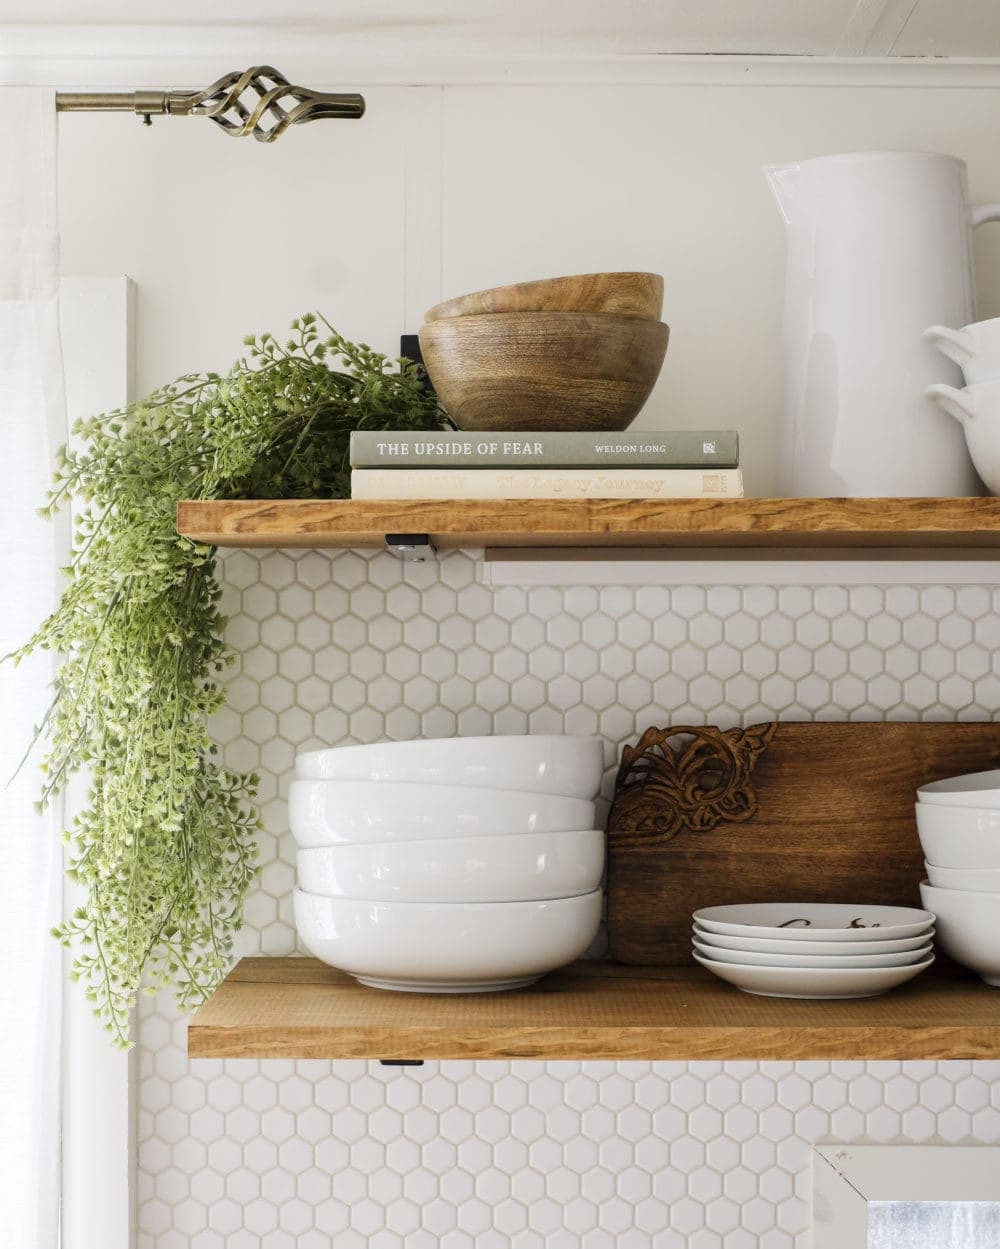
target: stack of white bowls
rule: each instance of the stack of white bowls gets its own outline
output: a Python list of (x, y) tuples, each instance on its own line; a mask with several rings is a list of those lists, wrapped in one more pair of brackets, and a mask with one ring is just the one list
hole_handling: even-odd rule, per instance
[(955, 961), (977, 972), (987, 984), (1000, 988), (1000, 769), (955, 777), (921, 786), (917, 791), (916, 818), (928, 879), (920, 886), (923, 904), (936, 914), (940, 945)]
[(296, 926), (304, 944), (317, 957), (373, 987), (420, 992), (457, 993), (519, 988), (581, 956), (594, 939), (601, 919), (604, 833), (595, 827), (595, 803), (603, 772), (602, 740), (557, 734), (416, 740), (300, 753), (289, 797), (290, 826), (298, 844), (298, 886), (294, 899)]
[(793, 998), (855, 998), (879, 995), (917, 976), (933, 963), (934, 916), (927, 911), (903, 907), (810, 903), (758, 903), (704, 908), (694, 913), (694, 959), (716, 975), (750, 994)]

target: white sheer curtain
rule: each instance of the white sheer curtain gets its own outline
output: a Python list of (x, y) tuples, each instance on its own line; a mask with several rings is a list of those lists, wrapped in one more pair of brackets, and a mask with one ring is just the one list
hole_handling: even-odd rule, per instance
[[(53, 663), (43, 654), (14, 669), (9, 663), (0, 666), (0, 1069), (0, 1245), (5, 1249), (57, 1249), (59, 1220), (60, 950), (48, 931), (61, 915), (61, 846), (54, 814), (37, 815), (33, 806), (40, 784), (36, 765), (29, 764), (8, 784), (47, 705)], [(66, 438), (58, 313), (58, 260), (55, 103), (51, 90), (0, 87), (0, 526), (0, 655), (17, 648), (52, 608), (56, 598), (58, 530), (35, 515), (50, 481), (52, 450)]]

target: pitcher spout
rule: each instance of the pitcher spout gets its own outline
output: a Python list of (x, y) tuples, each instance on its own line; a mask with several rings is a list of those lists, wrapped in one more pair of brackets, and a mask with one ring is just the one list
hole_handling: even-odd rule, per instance
[(780, 213), (786, 225), (791, 223), (797, 188), (800, 180), (801, 170), (800, 163), (770, 164), (763, 166), (763, 172), (776, 201)]

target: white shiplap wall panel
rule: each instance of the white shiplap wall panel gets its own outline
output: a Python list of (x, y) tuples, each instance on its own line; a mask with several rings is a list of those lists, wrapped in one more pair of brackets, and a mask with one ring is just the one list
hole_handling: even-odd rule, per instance
[(12, 34), (53, 51), (74, 45), (79, 53), (89, 43), (96, 52), (127, 43), (133, 58), (164, 51), (164, 36), (172, 47), (185, 42), (190, 54), (230, 54), (254, 41), (253, 59), (274, 60), (278, 52), (322, 44), (328, 56), (385, 58), (520, 54), (625, 56), (676, 54), (793, 54), (819, 56), (1000, 56), (1000, 29), (993, 0), (721, 0), (506, 0), (419, 0), (353, 0), (335, 6), (315, 0), (276, 5), (273, 0), (222, 0), (212, 6), (209, 21), (197, 0), (174, 0), (166, 25), (161, 0), (91, 0), (84, 13), (73, 0), (7, 0), (1, 18)]
[[(334, 5), (307, 0), (276, 6), (273, 0), (225, 0), (212, 6), (207, 36), (219, 41), (225, 26), (270, 28), (273, 36), (304, 34), (327, 39), (341, 55), (461, 54), (511, 51), (556, 54), (728, 53), (732, 52), (824, 54), (832, 52), (854, 6), (853, 0), (828, 0), (804, 4), (799, 0), (616, 0), (612, 5), (603, 0), (495, 0), (352, 0)], [(133, 26), (141, 37), (142, 24), (164, 21), (164, 6), (156, 0), (92, 0), (83, 16), (74, 0), (9, 0), (2, 15), (6, 22)], [(175, 0), (170, 7), (171, 26), (183, 28), (204, 27), (206, 14), (197, 0)]]
[(888, 51), (899, 57), (920, 56), (986, 57), (1000, 55), (1000, 6), (993, 0), (917, 0), (908, 19)]

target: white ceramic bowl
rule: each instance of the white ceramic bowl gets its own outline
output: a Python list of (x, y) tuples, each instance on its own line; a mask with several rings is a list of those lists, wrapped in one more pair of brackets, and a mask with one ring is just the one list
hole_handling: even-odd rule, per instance
[(915, 809), (918, 833), (926, 859), (942, 867), (961, 869), (1000, 868), (1000, 809), (964, 806), (947, 806), (922, 802), (918, 802)]
[(1000, 895), (938, 888), (925, 882), (920, 885), (922, 901), (936, 913), (938, 940), (943, 950), (957, 962), (977, 972), (987, 984), (1000, 988)]
[(933, 914), (914, 908), (876, 905), (790, 902), (741, 904), (704, 908), (694, 912), (693, 918), (703, 930), (730, 935), (772, 939), (786, 938), (813, 941), (866, 941), (904, 938), (919, 935), (931, 927), (934, 919)]
[(929, 885), (942, 888), (991, 893), (1000, 893), (1000, 868), (964, 869), (944, 867), (925, 861)]
[(491, 991), (523, 987), (546, 973), (572, 962), (585, 952), (599, 929), (603, 895), (599, 889), (576, 897), (541, 901), (448, 904), (378, 901), (322, 897), (295, 889), (294, 896), (295, 924), (305, 946), (318, 958), (373, 987), (415, 992), (454, 993)]
[(933, 957), (919, 963), (898, 967), (830, 969), (746, 966), (709, 960), (696, 953), (695, 959), (722, 979), (751, 994), (766, 996), (809, 999), (828, 998), (832, 999), (870, 997), (883, 993), (915, 977), (933, 963)]
[(601, 829), (577, 832), (533, 833), (496, 837), (439, 839), (414, 842), (335, 846), (298, 851), (298, 886), (306, 892), (328, 896), (416, 902), (494, 902), (557, 899), (591, 892), (600, 885), (604, 861), (604, 834)]
[(289, 789), (289, 823), (300, 848), (367, 842), (402, 841), (537, 832), (553, 832), (592, 828), (595, 823), (595, 803), (585, 799), (462, 786), (362, 781), (294, 780)]
[(981, 772), (965, 774), (925, 784), (917, 789), (919, 803), (937, 805), (984, 807), (1000, 807), (1000, 768)]
[(910, 951), (920, 948), (934, 935), (934, 928), (927, 928), (914, 937), (885, 940), (843, 942), (835, 940), (819, 942), (790, 939), (745, 937), (712, 932), (702, 928), (697, 921), (693, 929), (695, 937), (720, 948), (738, 951), (783, 954), (806, 954), (841, 955), (884, 954)]
[(296, 774), (299, 778), (411, 782), (483, 787), (594, 799), (599, 791), (603, 773), (603, 743), (601, 738), (566, 735), (498, 735), (494, 736), (419, 740), (344, 747), (300, 753), (296, 761)]
[(808, 955), (788, 953), (775, 954), (753, 951), (739, 951), (713, 945), (696, 938), (693, 943), (695, 951), (707, 959), (719, 962), (751, 966), (803, 968), (862, 968), (903, 966), (921, 962), (933, 954), (932, 943), (926, 942), (917, 949), (901, 952), (877, 954), (830, 955), (818, 952), (824, 947), (819, 943), (814, 943), (814, 953)]

